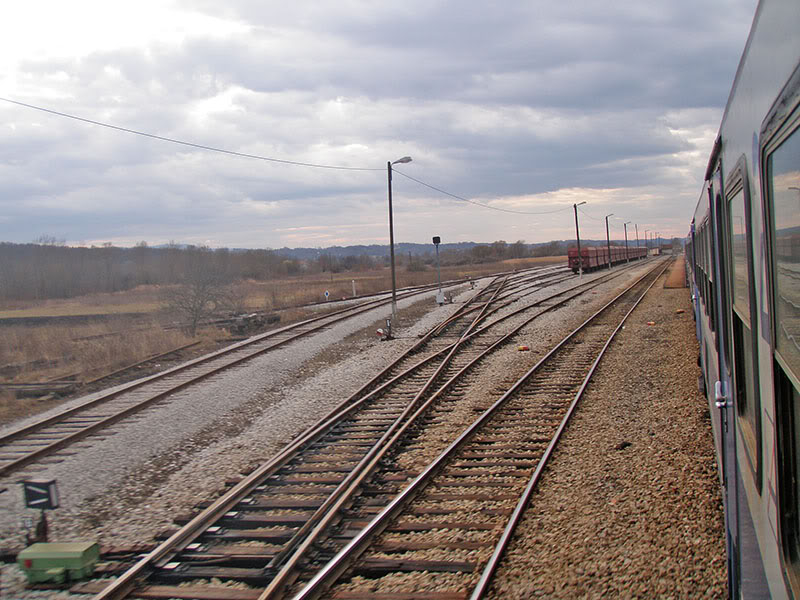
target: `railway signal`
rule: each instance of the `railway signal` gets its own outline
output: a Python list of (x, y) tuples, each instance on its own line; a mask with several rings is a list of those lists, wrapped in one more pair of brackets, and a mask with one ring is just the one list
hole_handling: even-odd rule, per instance
[(59, 499), (55, 480), (32, 479), (22, 482), (26, 507), (38, 509), (54, 509), (59, 507)]
[(41, 509), (40, 517), (33, 536), (26, 534), (28, 544), (40, 542), (47, 542), (48, 538), (48, 525), (45, 510), (50, 509), (54, 509), (59, 507), (59, 497), (55, 480), (31, 479), (22, 482), (26, 508)]
[(437, 271), (438, 289), (436, 300), (437, 304), (441, 306), (445, 303), (445, 299), (442, 291), (441, 284), (441, 277), (439, 257), (439, 251), (438, 249), (441, 242), (440, 236), (433, 236), (432, 241), (435, 246), (436, 250)]

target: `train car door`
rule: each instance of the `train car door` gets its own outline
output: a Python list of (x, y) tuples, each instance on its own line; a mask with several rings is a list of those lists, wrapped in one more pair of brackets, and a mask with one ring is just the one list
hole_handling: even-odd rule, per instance
[[(728, 301), (720, 321), (727, 337), (726, 357), (730, 359), (728, 375), (730, 382), (726, 396), (726, 410), (734, 411), (736, 421), (732, 443), (736, 444), (736, 483), (738, 582), (738, 588), (743, 598), (766, 598), (768, 587), (753, 516), (753, 508), (758, 506), (759, 499), (755, 496), (761, 494), (761, 408), (759, 391), (759, 374), (755, 358), (757, 353), (757, 321), (754, 278), (750, 188), (746, 158), (742, 156), (734, 169), (726, 175), (724, 202), (720, 210), (725, 226), (722, 230), (724, 246), (722, 266), (728, 285), (722, 294)], [(749, 483), (751, 496), (746, 492)]]
[(708, 188), (713, 237), (711, 245), (715, 284), (712, 301), (715, 305), (714, 310), (716, 314), (716, 347), (718, 355), (718, 365), (719, 381), (714, 383), (714, 392), (717, 408), (720, 412), (720, 438), (722, 442), (722, 473), (724, 485), (724, 497), (728, 552), (728, 575), (730, 596), (734, 598), (739, 596), (741, 570), (739, 546), (739, 519), (736, 437), (736, 417), (731, 389), (730, 338), (725, 317), (728, 313), (729, 301), (725, 292), (727, 277), (724, 257), (727, 226), (725, 215), (721, 159), (712, 155), (713, 162), (709, 165), (713, 174)]

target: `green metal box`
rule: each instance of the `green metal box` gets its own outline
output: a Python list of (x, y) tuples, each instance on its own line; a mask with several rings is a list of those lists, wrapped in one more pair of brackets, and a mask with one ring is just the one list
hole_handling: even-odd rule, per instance
[(40, 583), (45, 582), (62, 583), (83, 578), (91, 575), (99, 558), (99, 545), (94, 542), (77, 542), (75, 543), (37, 543), (30, 546), (18, 554), (17, 563), (26, 575), (29, 583)]

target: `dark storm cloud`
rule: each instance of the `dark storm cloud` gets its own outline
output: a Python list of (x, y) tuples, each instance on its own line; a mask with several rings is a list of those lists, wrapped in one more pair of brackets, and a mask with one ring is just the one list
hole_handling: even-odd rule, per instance
[[(248, 38), (238, 40), (228, 50), (218, 46), (212, 51), (238, 57), (232, 63), (244, 67), (235, 73), (252, 88), (279, 89), (290, 82), (300, 88), (315, 87), (380, 96), (490, 101), (545, 106), (653, 106), (704, 106), (724, 99), (732, 65), (743, 45), (741, 24), (751, 20), (754, 2), (732, 3), (721, 0), (699, 2), (633, 3), (582, 2), (578, 3), (527, 2), (523, 3), (404, 2), (401, 7), (358, 2), (310, 3), (278, 9), (271, 3), (258, 2), (200, 3), (206, 10), (236, 16), (256, 26)], [(268, 42), (283, 34), (309, 41), (307, 46), (275, 51)], [(689, 93), (682, 83), (688, 80), (704, 86)], [(708, 34), (711, 19), (716, 32)]]
[[(25, 58), (16, 68), (19, 89), (0, 94), (118, 125), (243, 152), (300, 161), (382, 168), (390, 158), (412, 153), (415, 162), (402, 168), (411, 175), (470, 198), (524, 197), (573, 188), (605, 190), (663, 185), (662, 195), (693, 195), (696, 182), (681, 176), (700, 136), (711, 137), (726, 97), (754, 7), (753, 0), (643, 4), (503, 2), (499, 3), (411, 2), (394, 5), (360, 2), (281, 3), (234, 0), (225, 3), (186, 0), (182, 6), (241, 24), (236, 34), (191, 34), (182, 39), (44, 59)], [(3, 239), (26, 242), (44, 233), (71, 240), (216, 240), (220, 246), (281, 245), (290, 240), (367, 236), (353, 243), (386, 238), (373, 227), (385, 219), (385, 173), (355, 173), (305, 169), (213, 154), (133, 136), (0, 104), (0, 225)], [(420, 221), (398, 226), (413, 236), (431, 216), (425, 211), (453, 209), (453, 202), (398, 176), (398, 212), (414, 205)], [(464, 231), (479, 230), (498, 216), (458, 205)], [(504, 236), (500, 219), (496, 230), (485, 230), (486, 240)], [(651, 218), (650, 206), (641, 205), (642, 217)]]

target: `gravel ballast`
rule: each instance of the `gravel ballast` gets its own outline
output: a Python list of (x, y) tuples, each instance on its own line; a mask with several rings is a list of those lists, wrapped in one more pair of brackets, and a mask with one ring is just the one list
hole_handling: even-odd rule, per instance
[(697, 386), (697, 346), (688, 289), (663, 289), (662, 279), (629, 319), (600, 366), (539, 485), (496, 578), (491, 598), (593, 598), (608, 597), (727, 598), (726, 566), (722, 502), (707, 405)]
[[(119, 433), (36, 476), (56, 476), (65, 498), (52, 523), (57, 539), (97, 539), (106, 543), (141, 542), (158, 530), (171, 527), (171, 519), (222, 488), (225, 480), (250, 470), (293, 438), (405, 348), (454, 309), (454, 305), (435, 308), (402, 304), (400, 339), (381, 344), (368, 329), (380, 325), (381, 313), (344, 326), (337, 326), (313, 338), (313, 344), (292, 345), (262, 361), (256, 360), (150, 411), (133, 424), (115, 428)], [(657, 460), (634, 462), (628, 468), (644, 471), (635, 480), (640, 487), (672, 474), (674, 462), (686, 475), (677, 482), (692, 488), (665, 495), (661, 502), (683, 502), (679, 509), (687, 513), (686, 502), (707, 502), (690, 515), (695, 524), (706, 524), (705, 532), (692, 531), (692, 551), (709, 553), (701, 561), (708, 571), (722, 571), (722, 587), (707, 582), (708, 572), (687, 583), (701, 595), (712, 589), (724, 591), (724, 544), (721, 531), (721, 516), (708, 422), (701, 419), (706, 410), (694, 387), (694, 403), (685, 408), (696, 381), (696, 350), (687, 290), (658, 290), (656, 295), (681, 294), (685, 314), (677, 315), (672, 304), (652, 307), (652, 314), (643, 321), (656, 321), (656, 326), (645, 326), (646, 341), (628, 340), (638, 360), (646, 351), (658, 355), (660, 363), (651, 363), (648, 371), (636, 371), (624, 353), (603, 363), (616, 369), (601, 396), (617, 399), (611, 430), (622, 435), (618, 421), (636, 423), (629, 414), (645, 410), (627, 397), (655, 405), (671, 404), (661, 395), (674, 392), (677, 405), (672, 407), (675, 426), (686, 429), (686, 419), (699, 419), (694, 435), (708, 440), (707, 450), (687, 443), (679, 461), (674, 451), (658, 451)], [(554, 313), (538, 322), (529, 333), (530, 354), (511, 348), (498, 351), (492, 385), (510, 378), (509, 372), (523, 369), (522, 358), (532, 359), (573, 323)], [(570, 572), (565, 563), (540, 557), (547, 568), (556, 568), (549, 582), (531, 579), (532, 566), (511, 567), (506, 575), (507, 585), (497, 597), (555, 597), (594, 596), (596, 592), (562, 592), (557, 577)], [(66, 593), (22, 591), (22, 576), (14, 567), (5, 566), (1, 598), (75, 598)], [(19, 540), (18, 521), (27, 512), (19, 509), (18, 486), (1, 496), (3, 537)], [(652, 527), (643, 531), (655, 546), (662, 542), (657, 529), (663, 516), (649, 514), (648, 498), (630, 505), (618, 498), (613, 506), (625, 507)], [(659, 595), (651, 572), (644, 578), (635, 594), (603, 587), (609, 595)], [(565, 514), (572, 506), (592, 506), (568, 486), (560, 491)], [(579, 300), (582, 307), (601, 303), (601, 292)], [(627, 452), (645, 443), (630, 436), (632, 445), (617, 453), (627, 461)], [(682, 390), (649, 389), (664, 379)], [(664, 427), (656, 421), (654, 443), (660, 441)], [(585, 469), (603, 473), (596, 457)], [(715, 543), (722, 549), (721, 568), (712, 550)], [(509, 557), (542, 552), (516, 549)], [(669, 565), (669, 560), (646, 560), (649, 565)], [(582, 545), (571, 536), (559, 545)], [(597, 559), (598, 564), (616, 560), (612, 554)], [(669, 492), (676, 483), (668, 478), (662, 485)], [(475, 291), (466, 290), (455, 301), (462, 301)], [(673, 588), (671, 595), (685, 596), (681, 588)], [(602, 390), (602, 379), (588, 391)], [(703, 465), (699, 476), (691, 461)], [(626, 523), (625, 532), (638, 530)], [(665, 316), (679, 322), (667, 325)], [(688, 328), (676, 326), (688, 320)], [(522, 568), (524, 577), (514, 575)], [(648, 413), (640, 418), (656, 418)]]

